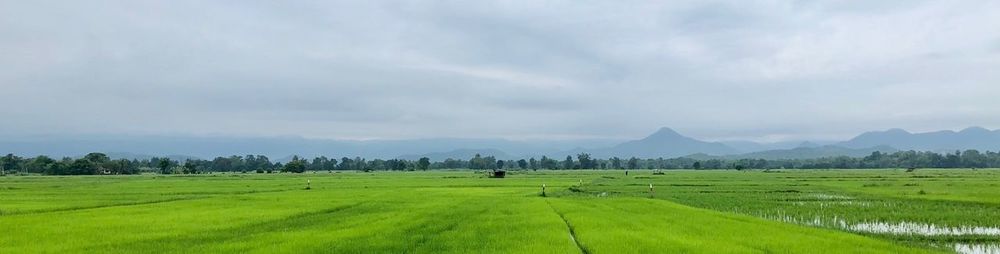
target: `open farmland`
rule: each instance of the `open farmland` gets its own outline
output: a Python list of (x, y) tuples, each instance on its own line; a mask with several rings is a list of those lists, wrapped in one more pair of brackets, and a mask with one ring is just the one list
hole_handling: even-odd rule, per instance
[[(273, 174), (216, 174), (189, 176), (10, 176), (0, 178), (0, 253), (112, 252), (141, 253), (507, 253), (997, 253), (1000, 239), (1000, 170), (920, 170), (911, 173), (900, 170), (720, 171), (629, 171), (589, 171), (583, 170), (510, 172), (505, 179), (493, 179), (472, 171)], [(546, 185), (546, 196), (541, 195), (541, 185)]]

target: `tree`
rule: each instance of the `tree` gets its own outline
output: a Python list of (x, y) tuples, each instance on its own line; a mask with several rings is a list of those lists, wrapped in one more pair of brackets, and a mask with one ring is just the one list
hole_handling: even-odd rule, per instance
[(701, 163), (700, 161), (696, 161), (695, 163), (694, 161), (693, 168), (697, 170), (697, 169), (701, 169)]
[[(393, 159), (384, 161), (377, 159), (371, 162), (372, 165), (371, 169), (384, 169), (397, 171), (401, 171), (406, 170), (409, 165), (408, 161), (403, 160), (399, 159)], [(429, 165), (429, 159), (428, 162)], [(411, 169), (412, 171), (412, 166)]]
[(188, 160), (184, 163), (183, 168), (183, 173), (186, 174), (198, 174), (197, 165), (194, 161), (190, 160)]
[[(212, 162), (212, 166), (213, 170), (227, 172), (232, 171), (232, 162), (229, 158), (221, 157), (216, 157)], [(262, 168), (256, 168), (259, 169), (264, 169)]]
[(293, 160), (284, 165), (284, 166), (281, 171), (284, 172), (302, 173), (305, 171), (306, 167), (306, 162), (303, 160), (299, 160), (296, 156)]
[(491, 155), (492, 156), (489, 156), (483, 157), (483, 161), (484, 165), (488, 168), (485, 169), (496, 169), (496, 167), (498, 164), (496, 163), (497, 161), (495, 157)]
[(596, 161), (590, 158), (590, 154), (586, 153), (581, 153), (577, 155), (577, 156), (579, 163), (580, 168), (583, 169), (592, 169), (596, 168)]
[(161, 174), (171, 174), (171, 168), (174, 163), (168, 158), (164, 158), (160, 160), (159, 161), (157, 166), (160, 171)]
[(263, 155), (257, 155), (256, 161), (257, 167), (257, 169), (270, 170), (274, 169), (274, 165), (269, 161), (269, 158)]
[(40, 155), (31, 160), (26, 164), (25, 169), (27, 172), (36, 173), (44, 173), (49, 166), (56, 161), (44, 155)]
[(632, 157), (627, 161), (626, 165), (627, 163), (626, 167), (629, 169), (639, 169), (638, 160), (636, 157)]
[(968, 167), (977, 168), (986, 167), (987, 163), (987, 156), (983, 155), (983, 154), (976, 150), (967, 150), (961, 153), (961, 162), (964, 167)]
[(321, 157), (315, 157), (312, 161), (312, 163), (308, 164), (307, 167), (308, 170), (315, 171), (324, 170), (324, 167), (328, 165), (329, 164), (329, 160), (328, 158), (324, 156), (319, 156)]
[(371, 167), (366, 163), (366, 160), (358, 156), (356, 156), (354, 160), (354, 166), (353, 164), (354, 170), (370, 171)]
[(621, 158), (617, 157), (613, 157), (609, 159), (612, 168), (617, 169), (623, 169), (622, 160)]
[(567, 155), (566, 159), (563, 162), (562, 168), (565, 169), (573, 169), (575, 165), (571, 155)]
[(741, 171), (745, 169), (744, 165), (740, 164), (735, 164), (733, 168), (738, 171)]
[(337, 159), (333, 158), (330, 158), (330, 159), (326, 161), (322, 167), (322, 170), (326, 170), (329, 171), (333, 170), (337, 168), (337, 163), (338, 163)]
[(86, 155), (85, 155), (83, 159), (85, 159), (95, 163), (105, 163), (110, 161), (110, 159), (106, 154), (102, 153), (90, 153)]
[(354, 163), (355, 162), (351, 159), (347, 157), (342, 157), (341, 161), (338, 166), (337, 168), (340, 170), (351, 170)]
[(259, 161), (255, 155), (249, 154), (245, 156), (244, 157), (244, 161), (245, 161), (243, 169), (240, 170), (240, 172), (245, 172), (250, 170), (254, 170), (260, 167), (259, 162)]
[(438, 165), (439, 168), (453, 169), (462, 168), (470, 168), (466, 162), (462, 160), (455, 160), (457, 159), (448, 158)]
[(502, 160), (497, 160), (496, 163), (496, 168), (493, 169), (503, 169), (504, 163), (506, 163)]
[(474, 157), (469, 160), (470, 168), (473, 169), (484, 169), (486, 168), (484, 164), (485, 164), (482, 157), (482, 156), (478, 153), (474, 155)]
[(427, 157), (423, 157), (419, 159), (417, 163), (417, 167), (419, 170), (423, 170), (425, 171), (429, 169), (431, 162), (430, 164), (430, 159)]
[(130, 161), (126, 159), (119, 159), (108, 163), (111, 170), (113, 174), (137, 174), (139, 171), (139, 165), (138, 167), (139, 162), (136, 160)]
[(11, 170), (15, 170), (18, 166), (20, 162), (21, 158), (9, 153), (5, 156), (1, 158), (0, 159), (0, 175), (6, 175), (7, 171)]
[(540, 167), (544, 169), (548, 169), (553, 170), (558, 168), (558, 162), (554, 159), (549, 158), (543, 155), (540, 161)]
[(523, 170), (526, 169), (527, 169), (528, 163), (526, 160), (522, 159), (521, 159), (517, 161), (517, 163), (518, 167)]
[(61, 161), (57, 161), (48, 165), (44, 172), (51, 175), (66, 175), (70, 174), (70, 166), (73, 162), (73, 160), (67, 157), (62, 159)]
[(943, 165), (941, 165), (945, 168), (956, 168), (960, 166), (961, 160), (961, 152), (956, 150), (954, 154), (949, 153), (945, 155), (945, 159)]
[(245, 159), (241, 156), (234, 155), (229, 157), (230, 164), (231, 166), (230, 171), (243, 171), (247, 170), (247, 165)]
[(98, 169), (95, 163), (89, 160), (85, 159), (77, 159), (72, 162), (69, 167), (68, 174), (75, 175), (91, 175), (97, 173)]

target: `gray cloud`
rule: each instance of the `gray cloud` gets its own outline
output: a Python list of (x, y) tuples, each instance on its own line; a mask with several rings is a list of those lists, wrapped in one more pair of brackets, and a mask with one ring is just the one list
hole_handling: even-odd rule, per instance
[(706, 139), (748, 138), (762, 140), (840, 138), (868, 130), (900, 127), (913, 130), (956, 129), (974, 125), (1000, 129), (999, 69), (1000, 4), (992, 1), (669, 1), (433, 1), (325, 1), (319, 2), (213, 1), (1, 1), (0, 10), (0, 81), (4, 106), (0, 108), (0, 132), (10, 135), (65, 134), (171, 134), (267, 136), (301, 135), (309, 137), (346, 138), (497, 137), (515, 138), (639, 137), (664, 125)]

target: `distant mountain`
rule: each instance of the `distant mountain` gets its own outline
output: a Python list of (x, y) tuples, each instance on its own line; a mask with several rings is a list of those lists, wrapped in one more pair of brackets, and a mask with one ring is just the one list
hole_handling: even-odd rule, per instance
[(830, 145), (825, 146), (809, 147), (798, 147), (790, 149), (779, 149), (740, 154), (728, 155), (710, 155), (701, 153), (689, 155), (684, 157), (698, 160), (721, 159), (814, 159), (818, 158), (846, 156), (851, 157), (862, 157), (870, 155), (872, 152), (879, 151), (885, 153), (893, 153), (900, 150), (886, 146), (882, 146), (867, 148), (854, 149)]
[(247, 138), (225, 137), (159, 136), (85, 136), (0, 139), (0, 154), (12, 153), (24, 156), (76, 157), (92, 152), (103, 152), (114, 158), (143, 159), (168, 156), (175, 160), (194, 158), (210, 159), (220, 156), (243, 155), (266, 155), (273, 161), (285, 161), (293, 155), (309, 158), (323, 155), (334, 158), (359, 156), (371, 159), (413, 158), (428, 157), (438, 161), (446, 158), (467, 159), (478, 153), (504, 159), (512, 159), (547, 156), (557, 159), (588, 152), (595, 158), (621, 157), (666, 158), (685, 156), (712, 158), (810, 158), (834, 156), (866, 156), (873, 151), (920, 150), (939, 152), (970, 149), (1000, 151), (1000, 130), (993, 131), (977, 127), (957, 131), (942, 131), (922, 133), (912, 133), (899, 129), (864, 133), (850, 140), (841, 142), (807, 142), (795, 141), (771, 143), (759, 143), (747, 141), (708, 142), (684, 136), (669, 128), (662, 128), (642, 139), (627, 141), (606, 139), (566, 140), (536, 140), (520, 141), (500, 139), (472, 139), (450, 138), (399, 140), (346, 140), (308, 139), (296, 137)]
[(722, 159), (726, 159), (726, 157), (724, 156), (714, 155), (710, 155), (702, 153), (697, 153), (689, 155), (685, 156), (681, 156), (684, 158), (688, 158), (698, 160)]
[(821, 147), (822, 145), (812, 142), (808, 141), (804, 141), (796, 146), (796, 148), (814, 148)]
[(1000, 149), (1000, 130), (991, 131), (980, 127), (971, 127), (957, 132), (948, 130), (922, 133), (911, 133), (902, 129), (894, 129), (864, 133), (852, 139), (838, 144), (840, 146), (855, 148), (870, 147), (884, 145), (904, 150), (946, 151), (972, 149), (996, 151)]
[(593, 156), (598, 157), (608, 157), (612, 156), (625, 157), (655, 158), (662, 157), (666, 158), (683, 156), (698, 153), (703, 153), (713, 155), (720, 155), (737, 153), (737, 150), (722, 143), (710, 142), (706, 142), (684, 136), (669, 128), (664, 127), (652, 134), (642, 139), (625, 142), (609, 148), (592, 150), (590, 151)]
[(219, 156), (244, 155), (266, 155), (273, 161), (281, 161), (294, 155), (305, 157), (325, 156), (334, 158), (359, 156), (371, 159), (377, 158), (390, 159), (409, 154), (444, 153), (458, 149), (493, 149), (519, 156), (529, 154), (547, 154), (582, 147), (592, 148), (610, 146), (621, 142), (620, 140), (602, 139), (558, 140), (530, 140), (520, 141), (500, 139), (473, 139), (451, 138), (396, 140), (370, 140), (366, 141), (350, 140), (311, 139), (296, 137), (255, 137), (251, 138), (229, 137), (159, 136), (74, 136), (70, 137), (57, 137), (6, 139), (0, 140), (0, 154), (12, 153), (24, 156), (46, 155), (53, 157), (67, 157), (81, 156), (91, 152), (101, 152), (121, 158), (146, 158), (158, 156), (178, 155), (177, 158), (195, 157), (209, 159)]
[(808, 141), (803, 142), (797, 141), (792, 141), (776, 142), (766, 143), (749, 141), (735, 140), (729, 140), (719, 142), (735, 149), (740, 153), (746, 153), (762, 151), (784, 149), (788, 149), (800, 147), (804, 144), (810, 144), (816, 146), (822, 146), (819, 144)]
[(775, 150), (765, 151), (736, 155), (725, 156), (726, 158), (737, 159), (749, 158), (756, 159), (810, 159), (828, 157), (848, 156), (849, 157), (862, 157), (867, 156), (876, 151), (887, 153), (897, 152), (898, 150), (894, 148), (886, 146), (880, 146), (868, 148), (848, 148), (837, 146), (828, 145), (817, 147), (799, 147), (791, 149)]
[(458, 149), (446, 152), (430, 153), (415, 155), (405, 155), (397, 157), (400, 159), (413, 160), (417, 160), (423, 157), (427, 157), (432, 161), (442, 161), (449, 158), (454, 159), (466, 159), (473, 158), (477, 153), (484, 157), (489, 156), (493, 156), (498, 159), (502, 160), (519, 159), (520, 157), (510, 155), (503, 151), (495, 149)]

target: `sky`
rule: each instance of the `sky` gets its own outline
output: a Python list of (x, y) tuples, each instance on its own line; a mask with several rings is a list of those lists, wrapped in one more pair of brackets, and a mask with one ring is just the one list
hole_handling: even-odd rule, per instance
[(706, 140), (742, 139), (764, 141), (848, 138), (865, 131), (893, 128), (924, 131), (980, 126), (996, 130), (1000, 123), (1000, 1), (625, 1), (140, 1), (92, 1), (0, 0), (0, 132), (6, 137), (66, 135), (172, 135), (260, 137), (285, 136), (343, 139), (483, 138), (531, 139), (618, 139), (642, 137), (664, 126)]

